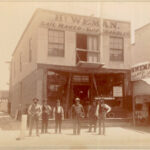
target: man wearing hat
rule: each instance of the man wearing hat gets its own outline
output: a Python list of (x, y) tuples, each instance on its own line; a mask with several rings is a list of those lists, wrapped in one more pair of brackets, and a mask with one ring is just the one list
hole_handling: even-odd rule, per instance
[(47, 131), (48, 125), (48, 121), (51, 111), (51, 107), (48, 105), (46, 100), (43, 100), (42, 111), (42, 128), (41, 133), (48, 133), (48, 129)]
[(98, 116), (96, 115), (97, 107), (97, 103), (96, 99), (93, 99), (92, 104), (89, 108), (88, 112), (89, 120), (89, 132), (91, 132), (92, 128), (92, 124), (94, 127), (94, 132), (96, 132), (97, 122)]
[(96, 113), (96, 114), (99, 118), (99, 133), (101, 136), (101, 129), (104, 129), (102, 131), (104, 132), (102, 133), (104, 136), (105, 132), (105, 125), (104, 124), (105, 118), (108, 112), (109, 113), (111, 111), (111, 107), (103, 102), (105, 101), (101, 99), (99, 99), (98, 102)]
[(28, 109), (29, 121), (30, 119), (29, 126), (29, 136), (33, 135), (32, 134), (32, 130), (34, 122), (35, 122), (36, 126), (36, 135), (39, 136), (39, 119), (42, 112), (41, 107), (38, 103), (39, 99), (35, 98), (33, 98), (33, 104), (30, 105)]
[(75, 104), (73, 104), (71, 110), (71, 114), (73, 121), (73, 133), (74, 135), (78, 134), (79, 136), (80, 132), (80, 126), (81, 118), (85, 117), (84, 116), (84, 111), (83, 107), (80, 103), (80, 99), (78, 98), (75, 99)]
[(63, 108), (60, 104), (60, 100), (59, 99), (56, 101), (56, 105), (53, 110), (53, 116), (55, 120), (55, 132), (56, 134), (58, 129), (59, 129), (59, 133), (61, 133), (61, 128), (62, 120), (64, 120), (64, 112)]

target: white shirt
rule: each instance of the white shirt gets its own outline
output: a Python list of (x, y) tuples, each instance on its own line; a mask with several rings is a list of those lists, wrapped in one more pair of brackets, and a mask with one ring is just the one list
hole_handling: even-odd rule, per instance
[(57, 109), (57, 113), (61, 113), (61, 106), (58, 106)]

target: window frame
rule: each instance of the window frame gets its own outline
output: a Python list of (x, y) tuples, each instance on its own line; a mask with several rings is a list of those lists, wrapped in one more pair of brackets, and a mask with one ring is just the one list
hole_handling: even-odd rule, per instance
[[(77, 57), (77, 52), (79, 51), (83, 52), (87, 52), (87, 61), (85, 62), (89, 62), (89, 59), (88, 54), (91, 53), (95, 55), (97, 55), (97, 58), (96, 56), (97, 60), (96, 62), (98, 63), (100, 60), (100, 47), (99, 49), (100, 41), (99, 42), (100, 35), (98, 34), (90, 34), (80, 33), (76, 32), (76, 59)], [(87, 36), (87, 45), (87, 49), (82, 49), (77, 47), (77, 36), (78, 34), (82, 34)], [(89, 38), (88, 37), (96, 37), (97, 41), (97, 50), (92, 49), (94, 50), (90, 50), (88, 44), (89, 46), (88, 41), (89, 43)], [(95, 61), (92, 61), (93, 64)], [(77, 60), (76, 63), (78, 63)]]
[[(65, 31), (61, 30), (48, 29), (48, 52), (47, 53), (48, 57), (65, 57)], [(50, 31), (55, 32), (62, 32), (63, 34), (63, 43), (53, 42), (50, 41), (50, 37), (49, 33)], [(59, 50), (61, 49), (57, 48), (57, 55), (53, 53), (54, 54), (49, 53), (53, 51), (50, 51), (49, 44), (55, 45), (59, 46), (57, 45), (62, 45), (63, 47), (63, 55), (58, 55), (58, 50)]]
[[(110, 61), (123, 62), (124, 60), (124, 38), (122, 37), (114, 36), (110, 36), (109, 39), (109, 45), (110, 51), (109, 55), (110, 53), (109, 57)], [(118, 49), (120, 48), (112, 48), (111, 45), (111, 38), (116, 39), (121, 39), (122, 40), (122, 44), (121, 47), (123, 48)], [(122, 52), (122, 58), (118, 59), (114, 58), (112, 58), (111, 54), (112, 56), (111, 51), (116, 52), (116, 51), (119, 52), (117, 51)]]

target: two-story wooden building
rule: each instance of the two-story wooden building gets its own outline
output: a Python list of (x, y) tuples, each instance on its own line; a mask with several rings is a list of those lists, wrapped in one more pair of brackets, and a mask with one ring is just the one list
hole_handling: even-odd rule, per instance
[[(69, 116), (69, 111), (75, 97), (79, 97), (85, 108), (95, 96), (103, 96), (108, 100), (104, 101), (113, 107), (116, 110), (122, 110), (127, 111), (131, 110), (130, 87), (130, 30), (130, 22), (121, 21), (106, 19), (102, 19), (94, 17), (76, 15), (40, 9), (38, 9), (34, 14), (24, 32), (13, 54), (11, 64), (10, 95), (12, 115), (20, 102), (24, 107), (32, 102), (32, 98), (35, 97), (39, 98), (41, 104), (43, 99), (47, 99), (48, 103), (53, 106), (58, 98), (60, 99), (65, 110), (67, 116)], [(111, 117), (119, 117), (119, 113), (114, 115), (112, 112)]]

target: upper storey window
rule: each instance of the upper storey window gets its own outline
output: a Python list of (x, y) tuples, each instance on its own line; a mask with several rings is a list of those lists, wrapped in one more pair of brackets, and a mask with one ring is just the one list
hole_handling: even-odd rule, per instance
[(123, 61), (124, 59), (124, 43), (123, 38), (119, 37), (110, 37), (110, 60), (113, 61)]
[(49, 30), (48, 33), (48, 56), (53, 56), (64, 57), (64, 39), (65, 35), (63, 31), (53, 30)]
[(98, 36), (94, 35), (78, 34), (76, 36), (76, 62), (78, 63), (79, 61), (92, 62), (97, 62), (99, 61), (99, 57), (98, 42)]

